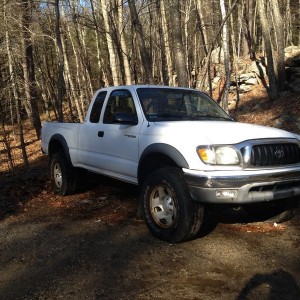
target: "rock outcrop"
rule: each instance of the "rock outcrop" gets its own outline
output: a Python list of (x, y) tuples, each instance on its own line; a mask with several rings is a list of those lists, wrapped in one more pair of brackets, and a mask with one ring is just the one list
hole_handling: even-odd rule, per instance
[[(237, 73), (232, 75), (230, 91), (235, 91), (237, 86), (239, 87), (239, 93), (245, 93), (250, 91), (258, 84), (263, 84), (267, 87), (267, 69), (265, 59), (266, 58), (262, 57), (248, 64), (241, 64), (240, 69)], [(300, 46), (292, 46), (285, 49), (286, 78), (286, 89), (295, 92), (300, 93)], [(220, 48), (216, 48), (216, 49), (212, 51), (211, 58), (212, 64), (214, 68), (214, 76), (212, 81), (212, 85), (213, 89), (217, 88), (220, 82), (221, 78), (225, 78), (224, 69), (224, 56), (223, 52)]]
[(287, 84), (289, 88), (291, 91), (299, 93), (300, 91), (300, 47), (298, 46), (296, 46), (286, 47), (285, 52), (286, 66)]

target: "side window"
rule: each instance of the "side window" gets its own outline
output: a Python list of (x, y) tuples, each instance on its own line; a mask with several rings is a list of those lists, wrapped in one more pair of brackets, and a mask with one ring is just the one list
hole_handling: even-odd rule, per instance
[(112, 124), (113, 122), (113, 117), (114, 113), (120, 112), (125, 113), (136, 115), (136, 112), (134, 102), (131, 93), (127, 90), (117, 90), (112, 92), (108, 100), (104, 115), (103, 123), (108, 124)]
[(90, 115), (90, 122), (93, 123), (98, 123), (99, 121), (101, 112), (103, 105), (107, 92), (105, 91), (101, 92), (99, 92), (94, 102)]

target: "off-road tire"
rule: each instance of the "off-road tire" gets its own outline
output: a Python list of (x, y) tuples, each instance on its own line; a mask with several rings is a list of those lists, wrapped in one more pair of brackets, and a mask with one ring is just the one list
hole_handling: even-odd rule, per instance
[(67, 195), (72, 194), (76, 190), (77, 182), (77, 173), (75, 168), (68, 163), (63, 153), (61, 152), (57, 152), (52, 155), (50, 159), (49, 166), (49, 170), (52, 188), (55, 194)]
[(195, 238), (199, 231), (203, 221), (203, 216), (204, 210), (201, 204), (193, 201), (190, 194), (182, 172), (180, 169), (176, 168), (167, 167), (153, 171), (144, 182), (141, 193), (141, 199), (143, 207), (143, 213), (146, 224), (152, 234), (156, 237), (162, 240), (173, 243), (183, 242)]

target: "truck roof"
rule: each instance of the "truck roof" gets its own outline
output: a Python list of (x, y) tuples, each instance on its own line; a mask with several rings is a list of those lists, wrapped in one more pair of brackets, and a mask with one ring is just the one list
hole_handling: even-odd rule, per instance
[(110, 86), (99, 89), (100, 90), (109, 90), (120, 89), (127, 88), (137, 90), (135, 89), (142, 88), (161, 88), (172, 89), (176, 89), (195, 90), (190, 88), (184, 87), (167, 86), (163, 85), (148, 85), (142, 84), (144, 85), (130, 85), (114, 86)]

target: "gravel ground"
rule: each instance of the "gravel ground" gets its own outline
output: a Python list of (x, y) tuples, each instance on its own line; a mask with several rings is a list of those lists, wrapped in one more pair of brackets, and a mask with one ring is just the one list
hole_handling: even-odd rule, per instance
[(6, 182), (4, 191), (0, 195), (0, 299), (7, 299), (225, 299), (271, 299), (300, 300), (300, 213), (292, 220), (283, 224), (251, 223), (235, 223), (230, 218), (215, 225), (208, 226), (205, 234), (190, 242), (179, 244), (169, 244), (152, 237), (143, 222), (135, 219), (137, 190), (131, 186), (102, 178), (100, 184), (72, 196), (62, 197), (52, 194), (49, 188), (47, 179), (40, 176)]

